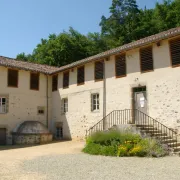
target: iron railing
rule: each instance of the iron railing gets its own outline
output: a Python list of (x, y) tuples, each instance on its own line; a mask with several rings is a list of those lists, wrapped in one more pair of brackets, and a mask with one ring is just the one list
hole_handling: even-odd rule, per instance
[(151, 137), (158, 139), (161, 143), (165, 143), (169, 141), (172, 142), (170, 146), (174, 148), (175, 147), (177, 147), (177, 133), (173, 130), (164, 125), (153, 118), (144, 113), (139, 110), (135, 109), (127, 109), (123, 110), (115, 110), (110, 113), (96, 124), (86, 131), (86, 136), (89, 136), (96, 132), (101, 131), (107, 130), (111, 128), (116, 125), (130, 124), (134, 124), (147, 134)]

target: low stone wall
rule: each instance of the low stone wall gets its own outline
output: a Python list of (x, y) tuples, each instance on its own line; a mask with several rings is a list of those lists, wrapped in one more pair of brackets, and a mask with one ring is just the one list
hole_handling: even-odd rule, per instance
[(52, 134), (13, 134), (13, 144), (20, 145), (28, 145), (43, 144), (51, 142), (53, 138)]

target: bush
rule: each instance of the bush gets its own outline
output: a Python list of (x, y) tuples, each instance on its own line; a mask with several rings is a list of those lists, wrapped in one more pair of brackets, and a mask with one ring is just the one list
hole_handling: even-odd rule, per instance
[(86, 146), (83, 150), (83, 152), (93, 155), (100, 155), (101, 153), (101, 145), (99, 144), (90, 143), (87, 145)]
[(86, 142), (86, 146), (83, 150), (83, 152), (94, 155), (115, 156), (137, 156), (142, 157), (146, 156), (153, 157), (161, 157), (167, 155), (168, 153), (167, 149), (165, 148), (159, 143), (155, 140), (147, 138), (143, 138), (139, 135), (130, 133), (128, 132), (108, 131), (109, 132), (98, 132), (87, 138)]
[(116, 156), (117, 154), (117, 147), (115, 146), (102, 146), (101, 149), (101, 153), (99, 154), (106, 156)]
[(125, 133), (122, 133), (118, 131), (109, 131), (107, 132), (98, 132), (94, 134), (88, 138), (87, 139), (86, 143), (88, 144), (89, 143), (93, 143), (102, 145), (107, 146), (117, 146), (121, 144), (123, 144), (128, 141), (130, 142), (134, 142), (135, 143), (139, 142), (141, 138), (140, 135), (136, 134), (128, 133), (129, 132)]

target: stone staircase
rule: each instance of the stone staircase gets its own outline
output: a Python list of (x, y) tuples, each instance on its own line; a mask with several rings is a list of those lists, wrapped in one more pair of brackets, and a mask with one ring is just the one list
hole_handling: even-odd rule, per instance
[(170, 136), (168, 136), (165, 132), (164, 134), (161, 130), (157, 130), (159, 129), (153, 127), (153, 125), (139, 125), (137, 124), (136, 126), (140, 131), (142, 134), (146, 134), (146, 135), (154, 138), (158, 140), (163, 144), (165, 144), (170, 148), (172, 149), (174, 153), (180, 153), (180, 142), (177, 141), (177, 139), (175, 139)]
[(177, 133), (172, 129), (164, 125), (158, 121), (146, 114), (137, 109), (125, 109), (123, 110), (115, 110), (108, 114), (108, 115), (98, 122), (88, 130), (86, 132), (86, 136), (88, 136), (98, 131), (101, 131), (113, 129), (117, 127), (117, 126), (121, 127), (118, 129), (123, 129), (123, 126), (131, 126), (131, 127), (135, 128), (135, 132), (137, 129), (139, 133), (147, 135), (148, 137), (155, 138), (162, 144), (166, 144), (174, 153), (180, 153), (180, 142), (178, 142)]

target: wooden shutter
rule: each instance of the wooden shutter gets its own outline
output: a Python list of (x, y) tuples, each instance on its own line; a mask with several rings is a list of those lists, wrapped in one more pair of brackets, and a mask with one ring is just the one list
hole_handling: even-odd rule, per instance
[(30, 89), (33, 90), (39, 90), (39, 73), (32, 73), (31, 71), (30, 78)]
[(143, 72), (152, 71), (153, 69), (153, 57), (152, 46), (151, 46), (144, 48), (140, 49), (140, 58), (141, 68), (141, 72)]
[(63, 88), (68, 88), (69, 86), (69, 70), (68, 72), (64, 72), (63, 75)]
[(116, 56), (115, 63), (115, 65), (116, 77), (122, 77), (126, 76), (126, 54), (121, 54), (123, 55)]
[(52, 91), (57, 91), (58, 87), (58, 75), (53, 75), (52, 80)]
[(85, 79), (84, 74), (84, 66), (80, 67), (77, 69), (77, 84), (80, 85), (84, 84)]
[(180, 38), (178, 39), (177, 39), (170, 41), (170, 49), (172, 62), (172, 66), (179, 66), (180, 64)]
[(8, 86), (11, 87), (18, 87), (18, 70), (16, 70), (8, 69)]
[(102, 61), (97, 61), (99, 62), (95, 62), (95, 80), (98, 81), (103, 79), (104, 73), (104, 62)]

